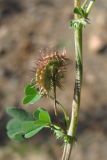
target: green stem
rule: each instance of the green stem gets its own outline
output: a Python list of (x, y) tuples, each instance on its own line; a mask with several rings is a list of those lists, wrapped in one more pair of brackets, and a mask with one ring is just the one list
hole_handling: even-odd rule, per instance
[[(62, 160), (69, 160), (70, 158), (72, 148), (75, 141), (76, 133), (78, 122), (79, 113), (80, 103), (81, 88), (82, 82), (82, 67), (83, 69), (82, 64), (83, 64), (82, 61), (82, 27), (80, 24), (80, 26), (77, 30), (76, 28), (74, 32), (75, 46), (75, 53), (76, 69), (75, 86), (74, 90), (74, 94), (72, 106), (72, 110), (71, 119), (69, 127), (68, 132), (67, 134), (72, 137), (72, 141), (70, 143), (66, 144), (65, 144), (63, 153)], [(80, 7), (80, 1), (78, 0), (74, 0), (74, 7)], [(79, 17), (76, 13), (75, 15), (75, 19), (79, 19)]]
[(57, 113), (56, 100), (56, 85), (54, 84), (53, 88), (54, 86), (54, 108), (55, 114), (57, 117)]
[(86, 7), (89, 0), (85, 0), (82, 5), (82, 8), (85, 8)]
[(75, 39), (75, 49), (76, 65), (76, 74), (75, 83), (74, 94), (72, 106), (72, 112), (70, 125), (68, 131), (68, 133), (67, 134), (72, 137), (72, 139), (71, 143), (67, 144), (65, 144), (63, 156), (62, 160), (69, 160), (72, 148), (73, 145), (75, 141), (76, 133), (78, 122), (79, 113), (80, 103), (81, 90), (82, 80), (82, 67), (83, 69), (82, 64), (82, 25), (77, 31), (76, 29), (74, 33)]
[(69, 117), (64, 107), (60, 102), (56, 100), (56, 102), (60, 107), (60, 108), (62, 111), (63, 112), (66, 124), (66, 127), (68, 127)]
[(95, 2), (95, 0), (90, 0), (90, 1), (87, 7), (86, 12), (88, 16)]
[(72, 106), (72, 110), (71, 121), (68, 132), (68, 135), (72, 135), (70, 136), (74, 137), (76, 136), (76, 132), (78, 121), (79, 112), (80, 102), (81, 91), (82, 79), (82, 72), (83, 68), (82, 57), (82, 26), (77, 30), (75, 30), (75, 35), (74, 33), (75, 39), (75, 48), (76, 64), (76, 74), (75, 83), (74, 94)]
[[(63, 105), (56, 99), (56, 104), (58, 104), (58, 108), (59, 106), (62, 111), (63, 112), (66, 123), (67, 127), (68, 126), (68, 122), (69, 118), (67, 113)], [(54, 99), (54, 97), (50, 96), (49, 96), (53, 101)]]
[[(72, 106), (72, 110), (71, 119), (69, 127), (67, 134), (70, 136), (71, 136), (71, 142), (67, 143), (64, 145), (64, 149), (63, 153), (62, 160), (69, 160), (70, 158), (71, 153), (73, 145), (75, 141), (76, 134), (78, 123), (79, 111), (80, 105), (81, 93), (82, 79), (83, 73), (83, 69), (82, 52), (82, 30), (83, 28), (81, 24), (80, 24), (79, 28), (74, 30), (75, 47), (75, 53), (76, 69), (76, 74), (75, 81), (74, 94)], [(95, 1), (96, 0), (90, 0), (89, 4), (87, 6), (86, 10), (87, 16), (88, 16)], [(82, 6), (80, 4), (80, 0), (74, 0), (74, 7), (78, 7)], [(79, 15), (75, 14), (74, 16), (77, 21), (80, 18)], [(85, 6), (87, 2), (87, 0), (84, 3)]]

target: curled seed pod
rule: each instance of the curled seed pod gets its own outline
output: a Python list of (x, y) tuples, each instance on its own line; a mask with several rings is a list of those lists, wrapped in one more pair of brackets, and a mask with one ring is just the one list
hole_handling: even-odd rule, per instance
[(57, 87), (61, 88), (62, 84), (62, 79), (64, 78), (64, 74), (66, 70), (66, 65), (67, 65), (69, 60), (66, 56), (66, 52), (64, 49), (61, 53), (59, 52), (49, 51), (49, 53), (45, 53), (44, 55), (44, 52), (43, 52), (41, 57), (38, 59), (37, 64), (35, 71), (35, 84), (38, 89), (42, 95), (48, 95), (52, 92), (55, 90), (53, 89)]

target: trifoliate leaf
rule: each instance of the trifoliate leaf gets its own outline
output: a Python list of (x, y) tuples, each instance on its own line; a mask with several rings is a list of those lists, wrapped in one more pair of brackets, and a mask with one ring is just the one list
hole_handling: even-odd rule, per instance
[(24, 140), (24, 136), (26, 138), (31, 137), (37, 133), (43, 128), (47, 126), (46, 122), (42, 123), (44, 122), (34, 121), (22, 121), (15, 119), (13, 119), (9, 121), (7, 125), (7, 133), (9, 137), (10, 138), (14, 140), (19, 141)]

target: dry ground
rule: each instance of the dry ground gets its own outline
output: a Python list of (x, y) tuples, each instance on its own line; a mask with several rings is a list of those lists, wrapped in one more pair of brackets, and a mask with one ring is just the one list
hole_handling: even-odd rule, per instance
[[(67, 106), (69, 113), (71, 109), (71, 106), (74, 82), (75, 75), (74, 74), (74, 50), (73, 33), (69, 26), (69, 20), (73, 18), (72, 10), (73, 6), (72, 0), (64, 1), (66, 0), (27, 0), (23, 1), (19, 0), (0, 0), (0, 145), (1, 143), (0, 152), (0, 160), (4, 160), (8, 158), (8, 160), (20, 160), (49, 159), (56, 160), (61, 154), (62, 147), (58, 144), (56, 142), (52, 136), (51, 138), (49, 132), (45, 131), (27, 143), (19, 144), (13, 143), (7, 140), (5, 126), (8, 118), (4, 108), (8, 106), (24, 107), (21, 102), (23, 95), (24, 84), (29, 81), (31, 77), (30, 70), (32, 69), (33, 63), (39, 55), (39, 49), (47, 47), (53, 47), (57, 49), (67, 48), (67, 53), (71, 60), (71, 63), (68, 69), (65, 86), (65, 92), (58, 91), (58, 98)], [(84, 32), (84, 74), (81, 105), (80, 118), (78, 130), (78, 141), (74, 149), (72, 156), (75, 160), (105, 160), (107, 157), (107, 150), (106, 152), (107, 144), (107, 16), (106, 12), (107, 8), (107, 4), (106, 0), (97, 1), (93, 10), (90, 16), (90, 22)], [(48, 100), (43, 100), (36, 105), (46, 106), (51, 112), (52, 108), (52, 102), (48, 102)], [(26, 110), (34, 110), (34, 106), (27, 106)]]

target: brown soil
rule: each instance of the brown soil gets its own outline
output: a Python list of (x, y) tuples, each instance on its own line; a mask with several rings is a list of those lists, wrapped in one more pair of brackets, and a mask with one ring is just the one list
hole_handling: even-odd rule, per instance
[[(73, 17), (72, 8), (73, 10), (73, 4), (71, 0), (66, 1), (64, 0), (28, 0), (24, 1), (18, 0), (0, 0), (0, 145), (1, 143), (0, 152), (0, 160), (11, 159), (22, 160), (46, 159), (46, 160), (50, 159), (54, 160), (60, 157), (62, 148), (59, 144), (57, 144), (53, 137), (51, 137), (49, 132), (45, 131), (32, 140), (24, 144), (18, 144), (12, 143), (7, 139), (5, 127), (8, 118), (5, 112), (5, 108), (8, 106), (25, 107), (21, 102), (23, 95), (23, 90), (25, 83), (29, 82), (31, 78), (31, 71), (34, 65), (34, 62), (40, 54), (39, 50), (42, 48), (51, 47), (58, 49), (66, 48), (68, 56), (71, 60), (70, 66), (69, 64), (64, 91), (58, 91), (58, 98), (67, 108), (70, 114), (72, 100), (74, 81), (75, 76), (74, 69), (74, 50), (73, 33), (69, 26), (69, 22)], [(107, 5), (106, 0), (97, 1), (90, 16), (90, 22), (84, 32), (84, 73), (81, 103), (80, 118), (78, 130), (78, 141), (76, 146), (74, 149), (72, 156), (75, 160), (105, 160), (107, 157), (106, 147), (107, 149), (107, 123), (106, 119), (107, 115), (107, 48), (107, 13), (106, 15)], [(52, 102), (51, 102), (43, 98), (37, 105), (43, 106), (52, 111)], [(26, 110), (34, 110), (36, 106), (27, 106)], [(32, 143), (34, 147), (30, 147)], [(35, 151), (35, 143), (36, 145), (36, 151)]]

